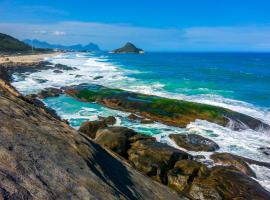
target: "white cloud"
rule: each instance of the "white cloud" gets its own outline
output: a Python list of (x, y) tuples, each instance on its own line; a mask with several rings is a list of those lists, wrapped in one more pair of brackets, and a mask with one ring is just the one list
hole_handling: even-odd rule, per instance
[(56, 36), (62, 36), (67, 34), (63, 31), (54, 31), (52, 34)]

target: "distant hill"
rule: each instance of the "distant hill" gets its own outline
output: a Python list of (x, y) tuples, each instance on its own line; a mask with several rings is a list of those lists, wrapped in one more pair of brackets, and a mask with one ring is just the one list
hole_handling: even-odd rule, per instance
[(35, 40), (37, 39), (33, 40), (25, 39), (24, 42), (36, 48), (42, 48), (57, 49), (61, 50), (78, 51), (100, 51), (100, 50), (99, 46), (93, 43), (90, 43), (84, 46), (80, 44), (79, 44), (68, 46), (56, 44), (51, 44), (47, 42), (43, 41)]
[(144, 51), (143, 50), (138, 48), (133, 44), (129, 42), (127, 42), (122, 48), (116, 49), (111, 52), (114, 53), (144, 53)]
[(27, 44), (13, 37), (6, 34), (0, 33), (0, 52), (9, 53), (24, 52), (31, 51), (32, 47)]

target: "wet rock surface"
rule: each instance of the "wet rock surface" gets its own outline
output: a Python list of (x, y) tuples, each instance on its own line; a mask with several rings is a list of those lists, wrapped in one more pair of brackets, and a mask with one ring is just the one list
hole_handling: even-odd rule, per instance
[(194, 178), (190, 187), (188, 191), (189, 196), (193, 199), (200, 200), (224, 200), (234, 199), (257, 200), (265, 200), (270, 198), (269, 192), (262, 188), (259, 183), (235, 169), (230, 167), (217, 166), (212, 168), (208, 176), (196, 177)]
[(128, 159), (133, 166), (140, 171), (156, 180), (165, 184), (167, 183), (166, 173), (178, 160), (187, 159), (191, 159), (192, 156), (180, 150), (174, 148), (162, 143), (150, 141), (145, 141), (141, 140), (136, 142), (132, 144), (130, 149), (128, 151)]
[(93, 121), (87, 121), (81, 124), (79, 131), (89, 136), (90, 138), (95, 139), (97, 131), (100, 129), (105, 128), (116, 123), (116, 118), (112, 116), (108, 116), (110, 117), (99, 117), (99, 120)]
[(178, 145), (178, 146), (190, 151), (214, 151), (220, 148), (219, 147), (214, 141), (199, 135), (195, 134), (172, 134), (168, 136)]
[(144, 124), (149, 124), (154, 123), (154, 121), (150, 119), (144, 118), (134, 114), (130, 114), (128, 117), (129, 120), (138, 122)]
[[(240, 122), (246, 125), (244, 127), (255, 130), (259, 128), (270, 129), (270, 126), (255, 118), (227, 109), (220, 107), (181, 100), (171, 99), (155, 96), (147, 95), (116, 89), (107, 88), (99, 85), (89, 84), (82, 84), (75, 86), (65, 87), (65, 93), (83, 101), (96, 102), (104, 106), (114, 109), (138, 114), (143, 117), (169, 125), (181, 127), (185, 127), (190, 123), (198, 119), (204, 120), (224, 126), (227, 126), (232, 120), (236, 123)], [(234, 125), (230, 127), (234, 130)]]
[(57, 88), (49, 87), (50, 88), (46, 88), (39, 92), (39, 93), (31, 95), (32, 97), (36, 97), (42, 99), (48, 98), (51, 97), (57, 97), (61, 95), (62, 93), (63, 95), (63, 91), (62, 90)]
[(257, 149), (265, 155), (270, 156), (270, 147), (260, 147)]
[(229, 153), (215, 153), (210, 156), (210, 157), (215, 163), (220, 164), (227, 166), (231, 166), (234, 167), (246, 175), (254, 177), (256, 177), (256, 175), (253, 171), (245, 161), (245, 160), (240, 157), (234, 155)]
[(126, 156), (127, 149), (129, 148), (129, 138), (137, 134), (136, 133), (136, 132), (131, 129), (124, 127), (106, 127), (108, 128), (103, 128), (98, 130), (96, 134), (95, 141), (96, 142), (102, 146), (115, 152), (123, 156)]
[(91, 138), (94, 139), (96, 136), (96, 132), (97, 134), (98, 129), (107, 127), (107, 124), (105, 122), (101, 121), (87, 121), (83, 123), (82, 123), (79, 129), (79, 132), (81, 132), (85, 134)]

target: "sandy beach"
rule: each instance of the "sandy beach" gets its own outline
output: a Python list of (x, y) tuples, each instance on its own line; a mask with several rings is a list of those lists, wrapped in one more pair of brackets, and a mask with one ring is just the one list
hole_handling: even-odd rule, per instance
[(39, 62), (43, 60), (47, 57), (51, 57), (56, 56), (60, 54), (60, 52), (54, 52), (52, 53), (37, 54), (31, 55), (19, 55), (13, 56), (15, 55), (9, 56), (0, 56), (0, 64), (8, 63), (12, 62), (15, 63), (23, 63), (25, 64), (30, 63), (34, 63)]

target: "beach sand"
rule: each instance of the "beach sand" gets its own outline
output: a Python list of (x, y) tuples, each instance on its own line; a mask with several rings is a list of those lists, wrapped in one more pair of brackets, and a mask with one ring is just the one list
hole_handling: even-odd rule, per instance
[(52, 53), (37, 54), (31, 55), (20, 55), (4, 56), (0, 56), (0, 64), (9, 63), (11, 62), (16, 63), (21, 63), (26, 64), (39, 62), (43, 60), (45, 59), (43, 58), (56, 56), (62, 53), (58, 52), (54, 52)]

